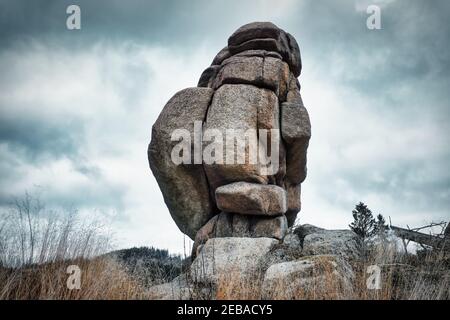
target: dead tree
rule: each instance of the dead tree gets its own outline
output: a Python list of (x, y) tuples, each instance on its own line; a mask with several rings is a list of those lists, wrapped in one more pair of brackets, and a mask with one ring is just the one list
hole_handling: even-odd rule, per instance
[[(407, 250), (406, 248), (409, 241), (413, 241), (421, 245), (422, 247), (427, 246), (431, 247), (434, 249), (439, 250), (450, 251), (450, 223), (441, 222), (443, 223), (433, 223), (429, 225), (417, 228), (411, 229), (407, 229), (391, 225), (389, 229), (393, 230), (396, 235), (401, 238), (405, 247), (405, 251)], [(426, 234), (418, 231), (423, 229), (428, 228), (439, 226), (443, 227), (447, 225), (444, 232), (443, 230), (439, 235)], [(407, 240), (407, 242), (404, 241)]]

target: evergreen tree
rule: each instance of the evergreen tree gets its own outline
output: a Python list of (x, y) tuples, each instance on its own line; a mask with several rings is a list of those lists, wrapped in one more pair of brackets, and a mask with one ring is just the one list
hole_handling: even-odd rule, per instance
[(374, 234), (381, 236), (384, 236), (386, 231), (388, 228), (388, 227), (384, 218), (381, 214), (378, 214), (377, 217), (374, 227)]
[(376, 222), (374, 218), (370, 209), (362, 202), (358, 203), (352, 213), (354, 220), (349, 226), (351, 230), (361, 237), (364, 242), (375, 234), (375, 228)]

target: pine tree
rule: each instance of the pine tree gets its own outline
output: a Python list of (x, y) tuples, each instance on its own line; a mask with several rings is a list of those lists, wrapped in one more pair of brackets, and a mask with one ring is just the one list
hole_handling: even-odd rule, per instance
[(349, 226), (351, 230), (361, 237), (364, 242), (375, 234), (375, 228), (376, 222), (374, 218), (370, 209), (362, 202), (358, 203), (352, 213), (354, 220)]
[(384, 236), (386, 231), (388, 228), (388, 227), (384, 218), (381, 214), (378, 214), (377, 217), (374, 227), (374, 234), (381, 236)]

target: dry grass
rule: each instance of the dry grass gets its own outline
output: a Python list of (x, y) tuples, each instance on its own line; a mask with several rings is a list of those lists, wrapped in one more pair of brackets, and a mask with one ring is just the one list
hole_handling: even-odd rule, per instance
[[(4, 269), (0, 271), (0, 299), (55, 299), (59, 300), (78, 299), (146, 299), (146, 294), (145, 289), (132, 279), (126, 273), (120, 265), (109, 259), (105, 258), (97, 258), (92, 260), (81, 259), (72, 261), (56, 262), (17, 269)], [(66, 272), (69, 265), (77, 265), (81, 270), (81, 284), (80, 289), (74, 289), (70, 290), (67, 285), (69, 274)]]
[(258, 300), (262, 298), (261, 291), (261, 287), (262, 281), (261, 277), (258, 273), (251, 277), (247, 276), (243, 276), (240, 272), (234, 271), (230, 271), (229, 273), (221, 274), (218, 279), (216, 288), (214, 296), (210, 297), (219, 300)]
[[(386, 243), (376, 246), (372, 251), (366, 261), (356, 264), (357, 276), (355, 283), (355, 298), (360, 299), (393, 300), (446, 300), (450, 299), (450, 255), (441, 251), (429, 250), (420, 252), (416, 255), (406, 254), (400, 251), (392, 244)], [(366, 272), (368, 265), (378, 265), (381, 269), (381, 290), (367, 290), (366, 285), (367, 276)]]
[[(90, 221), (82, 220), (74, 210), (57, 212), (46, 209), (38, 199), (27, 194), (22, 198), (13, 202), (10, 207), (0, 213), (0, 299), (140, 299), (146, 297), (145, 289), (127, 274), (122, 266), (114, 260), (102, 254), (111, 249), (111, 238), (105, 228), (95, 220)], [(70, 274), (66, 272), (69, 265), (77, 265), (80, 269), (80, 289), (69, 289), (67, 284)]]

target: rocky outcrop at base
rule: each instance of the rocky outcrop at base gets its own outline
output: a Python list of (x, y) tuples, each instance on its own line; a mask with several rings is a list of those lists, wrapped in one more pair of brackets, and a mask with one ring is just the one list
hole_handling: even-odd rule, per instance
[(191, 299), (206, 298), (213, 299), (218, 298), (224, 287), (235, 286), (234, 290), (252, 291), (251, 298), (272, 299), (292, 299), (322, 297), (326, 297), (329, 291), (341, 293), (345, 297), (351, 296), (353, 283), (355, 276), (351, 263), (361, 258), (361, 244), (357, 235), (349, 230), (327, 230), (310, 225), (302, 225), (290, 229), (282, 241), (265, 237), (254, 238), (246, 237), (225, 237), (208, 239), (198, 250), (197, 256), (192, 263), (188, 272), (180, 276), (170, 283), (152, 287), (150, 291), (152, 297), (156, 299)]

